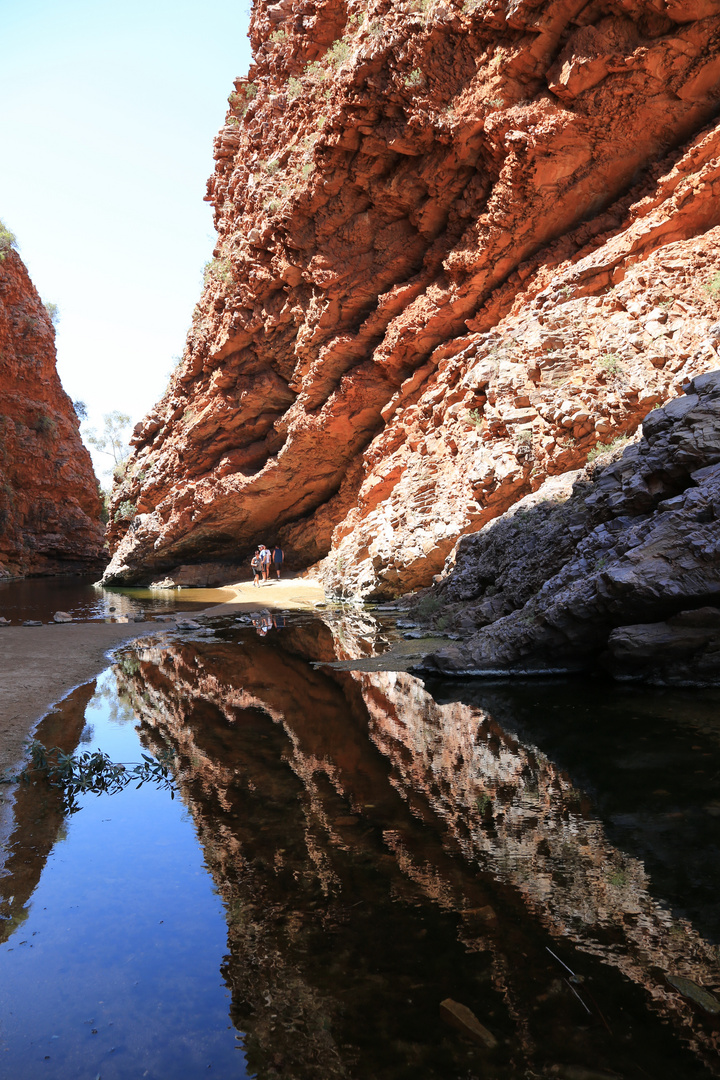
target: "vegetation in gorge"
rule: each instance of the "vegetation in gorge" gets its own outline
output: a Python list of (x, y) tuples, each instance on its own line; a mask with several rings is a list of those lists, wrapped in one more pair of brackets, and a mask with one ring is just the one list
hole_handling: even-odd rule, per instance
[(17, 242), (16, 237), (0, 219), (0, 262), (4, 261), (7, 251), (17, 248)]
[(131, 422), (130, 416), (116, 410), (103, 415), (103, 426), (99, 434), (95, 428), (86, 429), (85, 436), (88, 443), (96, 450), (112, 458), (115, 467), (119, 466), (129, 454), (129, 448), (127, 442), (127, 430)]

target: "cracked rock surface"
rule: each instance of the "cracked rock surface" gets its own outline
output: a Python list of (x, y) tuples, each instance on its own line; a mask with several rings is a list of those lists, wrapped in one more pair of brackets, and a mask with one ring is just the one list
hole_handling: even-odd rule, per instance
[(720, 684), (720, 370), (697, 377), (688, 385), (686, 395), (651, 413), (644, 421), (642, 438), (608, 465), (587, 468), (562, 488), (549, 486), (460, 545), (455, 570), (430, 593), (438, 620), (457, 612), (465, 634), (464, 642), (430, 656), (425, 666), (450, 673), (579, 670), (600, 663), (616, 677), (666, 683)]
[[(226, 120), (215, 142), (216, 168), (207, 188), (219, 235), (182, 359), (163, 398), (135, 431), (133, 456), (112, 507), (110, 582), (147, 582), (192, 564), (245, 560), (258, 542), (281, 542), (291, 568), (315, 566), (330, 595), (381, 600), (430, 584), (457, 543), (555, 476), (584, 466), (592, 449), (634, 432), (647, 411), (677, 395), (691, 376), (719, 367), (720, 215), (720, 0), (674, 3), (627, 0), (445, 0), (441, 2), (330, 0), (255, 1), (251, 24), (254, 64), (231, 92)], [(116, 510), (123, 504), (138, 508), (132, 523)]]

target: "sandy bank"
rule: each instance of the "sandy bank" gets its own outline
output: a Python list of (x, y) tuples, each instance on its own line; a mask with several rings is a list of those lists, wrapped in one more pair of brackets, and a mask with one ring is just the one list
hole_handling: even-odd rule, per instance
[[(228, 598), (220, 603), (206, 609), (202, 614), (216, 616), (241, 611), (257, 610), (264, 607), (273, 610), (311, 610), (317, 605), (325, 602), (324, 589), (318, 581), (310, 578), (295, 578), (291, 579), (271, 580), (257, 587), (251, 582), (240, 582), (224, 587), (223, 591), (228, 593)], [(182, 591), (182, 596), (191, 599), (195, 590), (188, 589)]]
[[(172, 627), (172, 622), (118, 623), (90, 621), (56, 625), (0, 627), (0, 772), (17, 764), (23, 757), (23, 745), (38, 719), (74, 687), (93, 678), (107, 665), (107, 653), (114, 646), (137, 637)], [(228, 598), (205, 609), (202, 614), (215, 616), (259, 609), (307, 610), (324, 601), (324, 591), (318, 583), (310, 579), (288, 579), (254, 588), (252, 583), (238, 583), (220, 590), (184, 590), (177, 598), (194, 603), (210, 596), (214, 601), (219, 595)], [(186, 612), (186, 617), (195, 618), (196, 610)]]
[(16, 763), (23, 757), (23, 744), (37, 720), (74, 687), (93, 678), (107, 665), (106, 653), (112, 647), (147, 631), (147, 625), (94, 622), (89, 622), (31, 627), (0, 627), (0, 772)]

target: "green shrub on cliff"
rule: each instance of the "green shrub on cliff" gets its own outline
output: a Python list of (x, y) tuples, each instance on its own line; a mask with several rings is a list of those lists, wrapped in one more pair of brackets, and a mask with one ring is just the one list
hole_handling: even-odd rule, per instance
[(620, 435), (607, 444), (599, 443), (589, 451), (586, 462), (590, 463), (597, 459), (600, 455), (613, 452), (629, 443), (630, 437), (626, 435)]
[(720, 296), (720, 272), (717, 272), (710, 281), (703, 286), (705, 292), (714, 297)]
[(349, 44), (340, 39), (336, 39), (333, 43), (327, 53), (327, 60), (331, 67), (338, 67), (351, 55), (351, 48)]
[(326, 73), (322, 63), (318, 61), (311, 61), (306, 66), (303, 72), (303, 75), (312, 81), (319, 81), (324, 80)]
[(228, 97), (228, 103), (232, 109), (237, 110), (242, 115), (245, 111), (249, 102), (256, 97), (258, 90), (257, 86), (252, 82), (240, 87), (240, 89), (231, 93)]
[(124, 500), (119, 505), (114, 515), (114, 521), (118, 522), (122, 520), (133, 520), (137, 513), (137, 506), (128, 500)]
[(17, 242), (16, 237), (5, 225), (1, 220), (0, 222), (0, 261), (4, 260), (8, 251), (12, 249), (17, 249)]
[(286, 96), (288, 101), (294, 100), (302, 94), (302, 83), (295, 77), (289, 77), (286, 89)]
[(600, 365), (610, 374), (614, 375), (622, 371), (622, 362), (619, 356), (613, 353), (604, 353), (599, 359)]
[(54, 420), (44, 412), (39, 412), (33, 419), (30, 426), (36, 433), (42, 436), (52, 437), (55, 433), (56, 429), (56, 424)]
[(229, 259), (218, 258), (214, 258), (205, 264), (203, 275), (203, 282), (206, 286), (210, 280), (213, 279), (224, 282), (231, 280), (232, 274), (232, 267)]

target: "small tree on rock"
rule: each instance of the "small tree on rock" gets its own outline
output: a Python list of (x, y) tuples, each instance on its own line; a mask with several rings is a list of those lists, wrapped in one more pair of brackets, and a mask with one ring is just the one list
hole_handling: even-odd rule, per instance
[(88, 444), (100, 453), (110, 457), (113, 462), (112, 473), (113, 479), (117, 482), (121, 481), (125, 470), (125, 461), (129, 454), (128, 431), (131, 421), (130, 416), (116, 410), (103, 416), (103, 427), (99, 433), (95, 428), (90, 428), (85, 431), (85, 438)]

